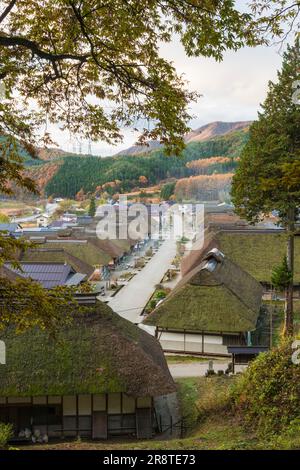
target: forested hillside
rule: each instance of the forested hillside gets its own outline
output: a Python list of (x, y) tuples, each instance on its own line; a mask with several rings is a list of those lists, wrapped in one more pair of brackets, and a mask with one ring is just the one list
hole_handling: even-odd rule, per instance
[[(193, 142), (188, 144), (181, 157), (166, 156), (161, 148), (145, 155), (131, 156), (126, 155), (102, 158), (98, 157), (77, 157), (69, 156), (63, 160), (57, 171), (47, 184), (45, 190), (48, 195), (67, 197), (74, 197), (81, 188), (86, 192), (95, 191), (97, 187), (109, 182), (118, 180), (121, 182), (119, 191), (128, 191), (139, 185), (139, 178), (144, 175), (151, 185), (172, 177), (177, 179), (187, 177), (195, 174), (194, 169), (187, 166), (187, 162), (218, 156), (223, 156), (235, 160), (239, 155), (248, 138), (247, 130), (237, 131), (202, 142)], [(218, 165), (218, 173), (228, 173), (228, 165)], [(233, 161), (230, 170), (234, 169), (236, 161)]]

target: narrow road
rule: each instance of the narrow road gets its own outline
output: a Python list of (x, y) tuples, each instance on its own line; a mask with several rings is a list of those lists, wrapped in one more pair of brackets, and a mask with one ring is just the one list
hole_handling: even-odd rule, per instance
[(134, 323), (139, 323), (142, 319), (141, 314), (145, 306), (153, 293), (155, 289), (155, 285), (159, 283), (170, 265), (176, 254), (176, 240), (172, 239), (163, 242), (158, 251), (141, 271), (137, 274), (118, 292), (116, 296), (111, 299), (108, 304), (113, 310), (121, 316)]

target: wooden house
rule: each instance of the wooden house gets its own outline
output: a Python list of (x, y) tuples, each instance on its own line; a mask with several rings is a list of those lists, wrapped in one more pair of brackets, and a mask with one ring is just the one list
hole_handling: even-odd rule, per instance
[(0, 341), (4, 341), (6, 348), (6, 364), (0, 367), (0, 422), (8, 422), (13, 424), (16, 438), (22, 438), (26, 435), (45, 435), (50, 438), (69, 438), (79, 436), (97, 439), (106, 439), (112, 436), (130, 435), (140, 438), (151, 438), (157, 428), (160, 418), (158, 410), (162, 407), (160, 401), (175, 393), (176, 388), (168, 369), (161, 347), (155, 338), (117, 315), (105, 304), (89, 298), (89, 307), (85, 313), (76, 314), (73, 323), (58, 333), (54, 338), (39, 329), (33, 329), (21, 334), (16, 334), (12, 327), (0, 333)]
[(165, 351), (193, 353), (207, 355), (228, 356), (227, 345), (251, 344), (251, 332), (255, 331), (260, 312), (263, 288), (255, 279), (233, 262), (219, 250), (213, 249), (205, 254), (198, 266), (192, 268), (183, 278), (176, 287), (156, 309), (146, 317), (143, 324), (156, 326), (156, 335), (159, 339)]
[[(227, 228), (218, 231), (210, 230), (205, 230), (205, 238), (203, 246), (197, 246), (197, 242), (192, 248), (189, 254), (183, 259), (181, 267), (183, 276), (198, 265), (207, 251), (215, 248), (220, 250), (235, 263), (257, 280), (263, 286), (265, 298), (269, 298), (272, 293), (271, 277), (274, 267), (280, 265), (286, 253), (286, 235), (284, 231), (279, 229), (261, 229), (236, 227), (231, 229)], [(300, 298), (300, 235), (295, 235), (295, 259), (294, 292), (295, 298)]]

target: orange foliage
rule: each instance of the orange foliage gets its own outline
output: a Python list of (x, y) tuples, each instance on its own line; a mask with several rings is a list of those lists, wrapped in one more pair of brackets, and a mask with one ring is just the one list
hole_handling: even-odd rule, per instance
[(218, 199), (218, 192), (227, 189), (229, 189), (233, 175), (231, 172), (226, 174), (206, 175), (193, 176), (188, 178), (184, 178), (177, 181), (175, 189), (175, 194), (177, 199), (182, 200), (190, 200), (188, 199), (203, 200)]
[(76, 201), (83, 201), (85, 198), (85, 194), (83, 188), (81, 188), (77, 193), (75, 197)]
[(43, 191), (48, 182), (49, 182), (56, 173), (60, 165), (60, 163), (48, 163), (50, 164), (46, 164), (39, 166), (33, 167), (29, 169), (24, 171), (24, 176), (32, 178), (35, 182), (40, 193), (43, 194)]
[(230, 163), (232, 159), (228, 157), (221, 157), (215, 156), (217, 157), (206, 158), (204, 159), (194, 160), (186, 164), (187, 168), (194, 170), (197, 173), (205, 173), (205, 170), (214, 165)]
[(148, 180), (146, 176), (142, 175), (139, 177), (139, 183), (143, 185), (146, 185), (148, 182)]

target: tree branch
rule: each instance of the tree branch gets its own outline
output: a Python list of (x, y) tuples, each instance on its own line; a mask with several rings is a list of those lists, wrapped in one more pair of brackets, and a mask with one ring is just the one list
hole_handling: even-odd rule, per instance
[(89, 56), (88, 54), (83, 55), (79, 55), (68, 53), (53, 53), (42, 50), (37, 43), (21, 36), (9, 36), (3, 35), (3, 31), (1, 36), (0, 32), (0, 46), (9, 47), (17, 46), (24, 47), (31, 51), (35, 55), (41, 58), (49, 61), (53, 63), (63, 60), (75, 60), (81, 62), (86, 61)]
[(4, 11), (0, 16), (0, 24), (3, 21), (10, 12), (14, 6), (16, 2), (16, 0), (12, 0), (8, 5)]

